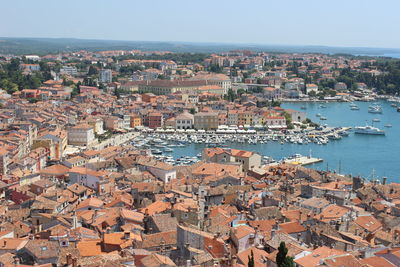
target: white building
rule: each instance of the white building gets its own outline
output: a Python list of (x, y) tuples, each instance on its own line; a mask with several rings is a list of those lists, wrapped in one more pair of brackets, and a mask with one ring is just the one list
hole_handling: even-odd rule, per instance
[(108, 69), (102, 69), (101, 71), (100, 69), (99, 76), (99, 81), (103, 83), (111, 83), (112, 81), (112, 70)]
[(176, 128), (177, 129), (191, 129), (193, 128), (194, 120), (194, 116), (191, 114), (187, 112), (183, 112), (185, 113), (180, 114), (175, 118)]
[(308, 94), (313, 91), (313, 92), (318, 93), (319, 88), (318, 87), (317, 85), (313, 84), (307, 84), (306, 87), (306, 94)]
[(95, 139), (94, 130), (92, 126), (87, 124), (81, 124), (74, 127), (68, 129), (68, 144), (72, 145), (83, 146), (87, 146), (91, 144)]
[(68, 66), (63, 66), (60, 70), (60, 74), (63, 75), (68, 75), (73, 76), (77, 75), (77, 71), (76, 67)]

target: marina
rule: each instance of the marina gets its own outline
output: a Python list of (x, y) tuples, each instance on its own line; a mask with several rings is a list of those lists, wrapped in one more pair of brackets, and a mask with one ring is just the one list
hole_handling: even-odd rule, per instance
[[(307, 155), (302, 157), (322, 159), (324, 161), (317, 161), (307, 162), (312, 168), (325, 170), (327, 169), (339, 172), (368, 177), (374, 168), (377, 176), (388, 176), (389, 180), (396, 181), (400, 172), (400, 165), (397, 160), (400, 149), (400, 142), (398, 138), (400, 133), (399, 116), (395, 107), (392, 107), (390, 102), (380, 100), (379, 104), (385, 113), (379, 114), (368, 113), (368, 109), (371, 103), (365, 102), (357, 102), (359, 112), (349, 112), (349, 103), (343, 102), (324, 103), (325, 108), (321, 108), (319, 103), (285, 103), (282, 107), (300, 110), (301, 106), (305, 105), (309, 118), (319, 123), (324, 124), (316, 130), (308, 130), (301, 129), (288, 131), (284, 133), (280, 131), (262, 131), (251, 129), (237, 129), (224, 127), (216, 131), (160, 129), (144, 133), (132, 142), (136, 147), (146, 149), (154, 149), (157, 154), (156, 158), (174, 165), (184, 165), (194, 163), (201, 159), (201, 151), (207, 147), (227, 147), (257, 152), (262, 155), (265, 163), (281, 162), (296, 154)], [(366, 121), (374, 127), (380, 129), (385, 128), (384, 134), (373, 135), (369, 134), (355, 134), (356, 127), (364, 127)], [(319, 122), (320, 115), (330, 119)], [(377, 158), (385, 159), (377, 165)], [(380, 122), (373, 122), (373, 118), (379, 118)]]

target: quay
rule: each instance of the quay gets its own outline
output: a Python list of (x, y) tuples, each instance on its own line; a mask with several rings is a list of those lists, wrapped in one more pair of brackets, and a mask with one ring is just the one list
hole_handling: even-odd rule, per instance
[(303, 166), (312, 164), (321, 162), (324, 160), (320, 158), (306, 157), (308, 156), (301, 156), (296, 158), (285, 160), (284, 163), (294, 164), (295, 165), (299, 165)]

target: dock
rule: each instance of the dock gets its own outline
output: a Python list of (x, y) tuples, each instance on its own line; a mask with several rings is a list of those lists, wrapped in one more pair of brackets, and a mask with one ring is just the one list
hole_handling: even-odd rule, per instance
[(299, 165), (303, 166), (312, 164), (321, 162), (324, 160), (320, 158), (306, 157), (308, 156), (301, 156), (303, 157), (299, 157), (291, 159), (285, 160), (284, 163), (294, 164), (295, 165)]

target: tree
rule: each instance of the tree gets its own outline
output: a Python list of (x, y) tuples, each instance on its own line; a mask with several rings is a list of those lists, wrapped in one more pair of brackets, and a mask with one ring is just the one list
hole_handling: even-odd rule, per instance
[(276, 257), (276, 262), (278, 266), (279, 267), (293, 267), (294, 265), (293, 258), (289, 256), (287, 256), (288, 250), (285, 244), (285, 242), (281, 242), (279, 247), (278, 249), (278, 253)]
[(253, 250), (251, 250), (251, 255), (248, 256), (248, 267), (255, 267), (254, 256)]
[(97, 75), (98, 74), (98, 70), (93, 66), (90, 66), (88, 72), (88, 76)]
[(191, 108), (190, 111), (190, 113), (194, 115), (196, 113), (195, 108)]

